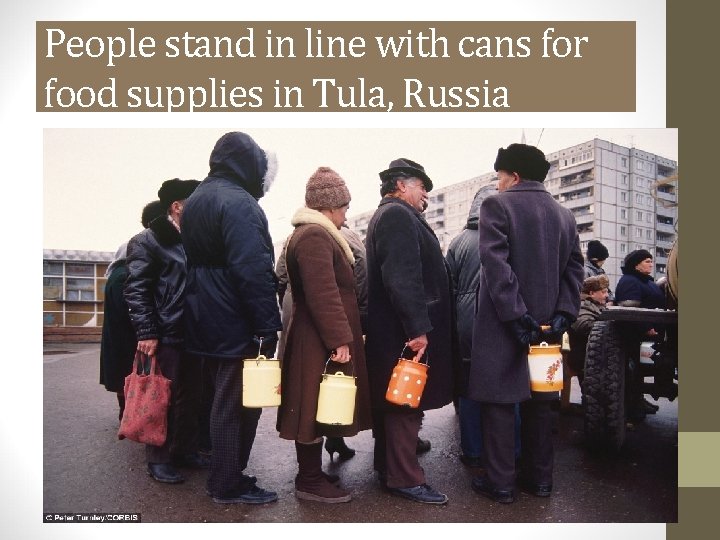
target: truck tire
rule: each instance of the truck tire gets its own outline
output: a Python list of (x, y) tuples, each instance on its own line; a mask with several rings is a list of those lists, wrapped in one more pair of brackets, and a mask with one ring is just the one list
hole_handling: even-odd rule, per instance
[(620, 336), (617, 321), (596, 321), (590, 333), (586, 351), (585, 372), (583, 384), (583, 393), (585, 400), (584, 428), (587, 443), (590, 449), (619, 452), (625, 440), (626, 431), (625, 408), (625, 380), (627, 361), (627, 355)]

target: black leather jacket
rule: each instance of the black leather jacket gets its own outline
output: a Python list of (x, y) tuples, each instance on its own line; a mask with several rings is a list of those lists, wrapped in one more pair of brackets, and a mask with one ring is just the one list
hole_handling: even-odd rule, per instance
[(151, 222), (149, 227), (132, 238), (128, 243), (127, 261), (129, 274), (125, 286), (124, 293), (138, 341), (149, 339), (159, 339), (161, 343), (177, 345), (183, 343), (183, 313), (186, 277), (186, 260), (180, 234), (166, 216), (160, 216)]

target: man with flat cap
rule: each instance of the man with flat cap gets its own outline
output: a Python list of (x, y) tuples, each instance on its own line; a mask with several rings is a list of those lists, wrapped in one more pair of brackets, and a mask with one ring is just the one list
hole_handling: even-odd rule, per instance
[[(418, 435), (424, 410), (440, 408), (452, 401), (453, 393), (451, 288), (446, 264), (437, 238), (423, 216), (433, 184), (421, 165), (405, 157), (391, 162), (388, 168), (380, 173), (382, 199), (369, 224), (366, 240), (368, 285), (368, 322), (366, 343), (367, 363), (373, 411), (374, 465), (382, 484), (392, 493), (422, 503), (443, 505), (448, 497), (428, 485), (416, 454)], [(428, 380), (418, 408), (402, 407), (386, 401), (385, 394), (394, 368), (402, 354), (429, 364)]]
[[(470, 398), (481, 402), (483, 440), (486, 474), (473, 479), (472, 487), (476, 492), (497, 502), (510, 503), (514, 501), (516, 478), (522, 489), (538, 497), (550, 496), (552, 489), (553, 460), (551, 403), (558, 400), (558, 392), (531, 392), (528, 365), (528, 346), (539, 342), (560, 343), (563, 334), (577, 316), (580, 304), (580, 290), (584, 275), (583, 262), (575, 220), (571, 212), (559, 204), (542, 185), (550, 166), (539, 148), (523, 144), (513, 144), (499, 150), (494, 166), (497, 172), (499, 193), (486, 198), (480, 207), (479, 232), (479, 252), (483, 271), (477, 295), (468, 392)], [(520, 470), (516, 472), (515, 453), (515, 403), (520, 403), (521, 425), (521, 455)], [(547, 332), (541, 330), (541, 324), (551, 326)]]
[(146, 445), (147, 472), (158, 482), (175, 484), (185, 480), (175, 466), (199, 468), (208, 466), (197, 453), (197, 441), (199, 397), (199, 363), (185, 353), (183, 315), (185, 297), (186, 273), (186, 258), (180, 235), (180, 221), (185, 201), (200, 183), (196, 180), (181, 180), (176, 178), (163, 182), (157, 194), (165, 212), (151, 221), (146, 229), (133, 237), (127, 244), (127, 258), (128, 276), (125, 284), (124, 295), (137, 339), (137, 350), (156, 360), (163, 375), (172, 381), (166, 442), (161, 446)]

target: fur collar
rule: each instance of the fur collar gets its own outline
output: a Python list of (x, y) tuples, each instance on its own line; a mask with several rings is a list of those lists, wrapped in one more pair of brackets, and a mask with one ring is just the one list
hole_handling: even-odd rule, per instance
[(324, 215), (319, 211), (305, 207), (303, 207), (297, 210), (290, 223), (296, 227), (305, 224), (314, 224), (323, 227), (333, 238), (340, 246), (351, 266), (354, 265), (355, 259), (349, 244), (332, 222)]

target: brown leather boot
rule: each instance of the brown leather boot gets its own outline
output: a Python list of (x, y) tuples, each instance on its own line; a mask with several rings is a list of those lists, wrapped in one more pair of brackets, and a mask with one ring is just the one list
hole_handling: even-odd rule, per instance
[(295, 479), (295, 494), (297, 498), (327, 503), (337, 503), (348, 502), (352, 499), (350, 492), (332, 484), (322, 472), (322, 442), (307, 444), (295, 443), (298, 465), (298, 473)]

